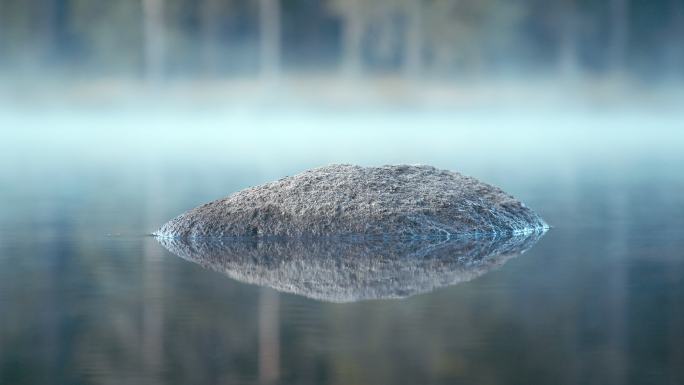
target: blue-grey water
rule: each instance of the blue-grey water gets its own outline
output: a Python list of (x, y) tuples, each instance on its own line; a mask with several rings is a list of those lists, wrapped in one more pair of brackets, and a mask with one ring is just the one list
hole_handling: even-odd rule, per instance
[[(684, 384), (684, 122), (680, 113), (581, 112), (444, 114), (429, 115), (388, 113), (303, 117), (293, 113), (247, 114), (135, 113), (110, 116), (107, 112), (15, 111), (2, 117), (0, 152), (0, 384)], [(235, 191), (333, 161), (369, 165), (392, 163), (426, 163), (463, 172), (499, 186), (534, 208), (553, 227), (532, 249), (474, 280), (406, 298), (333, 303), (239, 282), (173, 255), (147, 234), (184, 210)]]

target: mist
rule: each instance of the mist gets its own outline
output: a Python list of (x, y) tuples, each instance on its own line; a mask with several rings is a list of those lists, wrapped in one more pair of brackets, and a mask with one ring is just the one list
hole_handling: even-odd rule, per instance
[(681, 91), (684, 80), (684, 5), (680, 0), (636, 1), (525, 0), (515, 1), (491, 0), (386, 0), (367, 2), (356, 0), (309, 1), (241, 0), (129, 0), (110, 2), (67, 0), (32, 1), (2, 0), (0, 6), (0, 102), (5, 108), (61, 106), (130, 108), (153, 105), (227, 109), (235, 108), (340, 110), (419, 109), (456, 111), (508, 107), (586, 107), (641, 106), (671, 109), (682, 101)]

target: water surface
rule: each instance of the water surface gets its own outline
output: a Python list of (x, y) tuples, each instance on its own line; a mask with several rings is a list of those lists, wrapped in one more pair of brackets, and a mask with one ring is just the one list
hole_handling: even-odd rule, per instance
[[(390, 114), (344, 118), (268, 116), (257, 119), (200, 116), (129, 115), (121, 117), (54, 112), (43, 116), (17, 114), (3, 119), (8, 135), (0, 147), (0, 384), (453, 384), (679, 384), (684, 382), (684, 187), (681, 116), (602, 114), (492, 117), (488, 114), (427, 117)], [(333, 161), (369, 165), (389, 163), (426, 163), (464, 172), (501, 187), (533, 207), (553, 228), (529, 251), (470, 281), (402, 298), (333, 303), (241, 282), (173, 255), (147, 234), (181, 211), (240, 189)]]

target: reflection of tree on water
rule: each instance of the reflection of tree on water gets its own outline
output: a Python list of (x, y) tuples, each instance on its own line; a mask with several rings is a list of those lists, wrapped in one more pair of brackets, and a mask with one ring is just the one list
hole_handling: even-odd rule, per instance
[[(161, 383), (157, 381), (163, 370), (163, 357), (164, 323), (165, 315), (163, 297), (165, 279), (161, 268), (162, 256), (158, 249), (152, 243), (144, 243), (143, 248), (143, 278), (142, 282), (141, 341), (142, 357), (146, 373), (153, 374), (154, 380), (150, 379), (152, 384)], [(147, 176), (145, 193), (147, 196), (144, 219), (148, 225), (162, 216), (159, 201), (153, 198), (162, 191), (162, 184), (159, 176), (154, 173), (150, 167), (146, 171)]]
[(255, 284), (330, 302), (351, 302), (370, 299), (401, 298), (431, 291), (437, 288), (468, 281), (485, 273), (530, 248), (543, 234), (533, 233), (528, 235), (488, 237), (465, 239), (429, 239), (417, 240), (351, 239), (324, 238), (318, 239), (178, 239), (159, 238), (159, 242), (176, 255), (243, 282)]
[(260, 382), (266, 384), (275, 382), (279, 378), (280, 370), (280, 344), (279, 321), (279, 295), (276, 291), (266, 288), (261, 288), (259, 296), (259, 314), (258, 318), (259, 326), (259, 378)]
[(148, 243), (144, 248), (144, 266), (143, 295), (142, 318), (141, 340), (143, 360), (146, 372), (158, 376), (161, 372), (163, 368), (163, 345), (164, 315), (164, 304), (162, 300), (163, 288), (163, 273), (160, 268), (160, 254), (157, 250), (153, 250)]

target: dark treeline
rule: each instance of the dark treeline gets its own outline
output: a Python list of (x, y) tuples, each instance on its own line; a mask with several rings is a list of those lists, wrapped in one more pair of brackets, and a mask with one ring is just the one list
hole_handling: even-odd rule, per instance
[(6, 69), (104, 74), (132, 74), (150, 77), (258, 75), (268, 77), (289, 73), (319, 71), (352, 74), (400, 74), (404, 76), (473, 76), (496, 73), (627, 74), (639, 76), (681, 75), (684, 70), (684, 0), (284, 0), (0, 0), (0, 64)]

